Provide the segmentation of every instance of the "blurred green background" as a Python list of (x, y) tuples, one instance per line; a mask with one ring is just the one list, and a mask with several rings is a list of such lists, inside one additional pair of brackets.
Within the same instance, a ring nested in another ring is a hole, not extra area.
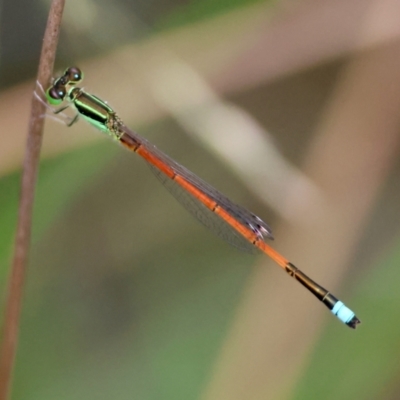
[[(221, 241), (196, 222), (165, 190), (140, 158), (126, 151), (82, 121), (70, 128), (49, 120), (46, 124), (42, 161), (36, 195), (32, 246), (26, 286), (12, 399), (171, 399), (234, 400), (289, 399), (396, 399), (400, 397), (398, 339), (400, 331), (399, 305), (400, 259), (399, 235), (400, 173), (398, 146), (400, 119), (400, 56), (399, 3), (355, 0), (278, 2), (235, 0), (108, 1), (70, 0), (66, 5), (56, 66), (59, 72), (71, 65), (79, 65), (85, 72), (84, 88), (109, 102), (126, 124), (237, 202), (256, 213), (273, 227), (275, 248), (354, 309), (362, 324), (355, 332), (348, 329), (266, 257), (244, 254)], [(21, 167), (32, 93), (49, 1), (4, 1), (0, 4), (0, 118), (2, 122), (0, 153), (0, 264), (2, 310), (4, 305), (17, 213)]]

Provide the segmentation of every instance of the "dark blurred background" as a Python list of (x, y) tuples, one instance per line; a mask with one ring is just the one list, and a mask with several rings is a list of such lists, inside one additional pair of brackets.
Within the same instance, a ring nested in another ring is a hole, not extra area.
[[(340, 323), (318, 301), (266, 257), (244, 254), (220, 240), (198, 223), (170, 196), (143, 162), (82, 121), (70, 128), (50, 119), (46, 123), (42, 161), (36, 195), (33, 242), (28, 273), (12, 399), (143, 399), (259, 400), (264, 399), (399, 399), (399, 353), (400, 250), (399, 245), (400, 163), (398, 154), (400, 119), (400, 4), (394, 0), (278, 1), (215, 0), (139, 1), (71, 0), (66, 3), (55, 74), (74, 64), (85, 72), (84, 89), (109, 102), (126, 124), (238, 203), (255, 212), (273, 228), (275, 239), (272, 245), (305, 272), (342, 299), (363, 322), (355, 332)], [(4, 1), (0, 3), (0, 267), (2, 310), (4, 303), (16, 221), (22, 159), (33, 90), (49, 1)]]

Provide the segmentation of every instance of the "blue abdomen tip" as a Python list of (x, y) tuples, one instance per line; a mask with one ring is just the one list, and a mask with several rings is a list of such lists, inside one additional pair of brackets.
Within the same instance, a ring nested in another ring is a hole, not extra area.
[(342, 322), (346, 324), (350, 322), (354, 317), (355, 316), (354, 312), (353, 312), (340, 301), (337, 301), (334, 306), (331, 312), (339, 318)]

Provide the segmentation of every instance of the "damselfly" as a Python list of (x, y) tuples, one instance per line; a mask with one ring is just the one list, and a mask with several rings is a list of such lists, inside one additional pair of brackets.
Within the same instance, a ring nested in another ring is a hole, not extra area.
[(69, 67), (62, 76), (55, 80), (46, 92), (46, 97), (49, 104), (61, 107), (54, 111), (57, 115), (72, 104), (77, 112), (74, 118), (69, 121), (69, 127), (81, 117), (98, 129), (114, 139), (130, 150), (141, 156), (150, 166), (157, 177), (184, 207), (201, 222), (215, 233), (234, 246), (249, 252), (263, 252), (325, 304), (343, 323), (352, 328), (356, 328), (360, 321), (350, 309), (328, 291), (311, 279), (266, 243), (266, 239), (272, 239), (271, 229), (262, 219), (240, 206), (234, 203), (210, 185), (176, 162), (139, 135), (128, 128), (109, 105), (97, 97), (76, 86), (84, 76), (78, 67)]

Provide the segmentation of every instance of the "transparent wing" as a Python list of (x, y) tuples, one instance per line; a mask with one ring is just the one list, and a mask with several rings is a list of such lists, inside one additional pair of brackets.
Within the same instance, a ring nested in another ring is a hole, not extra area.
[[(253, 231), (259, 238), (263, 240), (267, 238), (273, 239), (270, 227), (258, 217), (244, 208), (234, 203), (216, 189), (176, 162), (145, 139), (125, 126), (123, 126), (124, 133), (130, 136), (137, 143), (139, 143), (160, 160), (172, 168), (175, 172), (183, 177), (189, 182), (204, 193), (239, 222)], [(216, 234), (234, 246), (242, 250), (253, 253), (258, 252), (257, 248), (220, 217), (205, 206), (194, 196), (185, 190), (175, 181), (171, 179), (156, 167), (147, 161), (151, 169), (156, 176), (176, 199), (197, 219)]]
[(251, 253), (258, 253), (259, 251), (257, 247), (256, 247), (241, 235), (233, 228), (216, 214), (209, 209), (203, 204), (173, 180), (168, 177), (158, 169), (152, 165), (148, 163), (152, 171), (170, 193), (175, 197), (177, 201), (199, 221), (208, 228), (215, 234), (226, 241), (230, 244), (239, 249)]

